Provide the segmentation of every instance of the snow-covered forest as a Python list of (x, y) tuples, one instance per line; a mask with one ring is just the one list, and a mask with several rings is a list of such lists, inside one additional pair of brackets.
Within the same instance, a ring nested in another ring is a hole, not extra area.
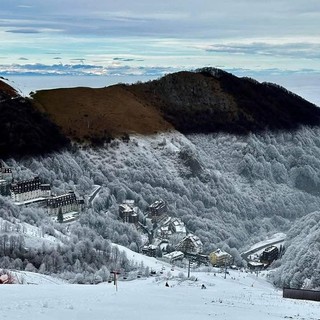
[[(71, 150), (45, 157), (25, 159), (21, 161), (9, 160), (5, 163), (13, 168), (15, 177), (19, 179), (28, 178), (37, 173), (42, 180), (52, 185), (54, 193), (62, 193), (72, 189), (84, 196), (96, 185), (103, 186), (98, 196), (87, 211), (66, 230), (65, 225), (54, 224), (46, 215), (44, 209), (16, 208), (8, 199), (0, 198), (1, 204), (0, 214), (2, 231), (17, 219), (21, 222), (39, 226), (45, 235), (60, 235), (60, 243), (51, 247), (45, 241), (43, 246), (25, 252), (23, 258), (14, 252), (18, 247), (0, 246), (3, 254), (11, 257), (1, 258), (1, 265), (34, 268), (42, 272), (60, 273), (67, 279), (72, 279), (77, 282), (90, 282), (95, 277), (107, 278), (110, 269), (115, 263), (127, 270), (137, 268), (111, 246), (110, 241), (138, 250), (142, 243), (139, 235), (135, 228), (118, 220), (118, 206), (124, 199), (133, 199), (143, 213), (153, 201), (161, 198), (167, 202), (170, 215), (180, 217), (190, 231), (200, 237), (204, 245), (204, 251), (209, 253), (212, 249), (221, 248), (234, 255), (236, 263), (242, 263), (240, 253), (251, 245), (277, 232), (288, 232), (287, 250), (281, 260), (276, 262), (278, 267), (273, 273), (273, 280), (276, 285), (290, 285), (296, 287), (320, 288), (320, 282), (314, 270), (320, 270), (318, 229), (319, 225), (320, 185), (320, 129), (304, 127), (294, 132), (261, 133), (240, 136), (224, 134), (190, 135), (184, 136), (176, 132), (165, 133), (147, 137), (131, 136), (129, 141), (114, 140), (103, 147), (75, 147)], [(83, 269), (91, 280), (79, 279)], [(23, 241), (17, 229), (16, 243)], [(11, 242), (1, 238), (2, 244)]]

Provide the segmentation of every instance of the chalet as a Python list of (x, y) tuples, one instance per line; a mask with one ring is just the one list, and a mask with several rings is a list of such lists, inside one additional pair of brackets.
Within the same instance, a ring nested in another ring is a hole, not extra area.
[(279, 253), (279, 249), (275, 246), (270, 246), (264, 250), (260, 258), (260, 262), (267, 264), (269, 264), (273, 262), (274, 260), (278, 259)]
[(160, 226), (157, 230), (157, 235), (161, 238), (169, 238), (173, 235), (180, 235), (181, 237), (185, 237), (186, 235), (186, 228), (183, 222), (178, 218), (169, 217), (163, 221), (159, 222)]
[(166, 252), (167, 250), (167, 248), (169, 244), (169, 240), (165, 239), (155, 238), (153, 244), (158, 247), (159, 247), (162, 252)]
[(199, 265), (203, 264), (204, 265), (208, 266), (209, 264), (209, 256), (207, 254), (199, 253), (186, 253), (185, 256), (188, 259), (193, 262), (195, 262)]
[(45, 198), (50, 196), (51, 194), (51, 189), (50, 185), (46, 184), (42, 184), (39, 177), (35, 177), (34, 179), (26, 180), (11, 184), (11, 189), (10, 191), (12, 200), (15, 202), (22, 202), (39, 198)]
[(169, 227), (172, 231), (174, 234), (178, 234), (182, 236), (186, 236), (186, 228), (184, 224), (181, 220), (182, 219), (176, 218), (171, 218), (170, 224)]
[(157, 200), (149, 206), (149, 211), (151, 215), (152, 221), (152, 222), (156, 222), (160, 220), (162, 216), (166, 214), (167, 212), (167, 207), (166, 203), (162, 200)]
[(180, 251), (173, 251), (173, 252), (166, 254), (165, 254), (161, 257), (166, 261), (171, 264), (175, 262), (183, 259), (184, 257), (184, 253)]
[(176, 250), (181, 251), (184, 253), (198, 253), (202, 252), (203, 246), (202, 242), (201, 241), (198, 236), (191, 234), (189, 234), (186, 236), (177, 244), (176, 249)]
[(48, 214), (51, 215), (58, 215), (59, 211), (61, 211), (64, 215), (64, 213), (73, 212), (80, 212), (83, 210), (84, 206), (84, 200), (82, 199), (78, 199), (73, 191), (70, 191), (69, 193), (57, 196), (51, 197), (47, 199), (47, 204)]
[(154, 245), (150, 245), (148, 246), (144, 246), (142, 249), (142, 254), (152, 257), (156, 257), (156, 251), (157, 247)]
[(265, 265), (263, 263), (255, 261), (249, 261), (247, 264), (249, 269), (254, 270), (261, 270), (263, 269)]
[(219, 249), (217, 249), (217, 250), (211, 253), (210, 252), (209, 259), (212, 265), (216, 266), (220, 266), (229, 265), (232, 263), (232, 257), (230, 254)]
[(134, 201), (135, 200), (126, 200), (125, 202), (119, 205), (119, 217), (124, 221), (122, 222), (133, 223), (138, 223), (138, 207), (135, 206)]
[(169, 228), (169, 226), (161, 226), (161, 227), (157, 229), (157, 234), (160, 238), (164, 239), (168, 239), (171, 235), (172, 237), (172, 232)]

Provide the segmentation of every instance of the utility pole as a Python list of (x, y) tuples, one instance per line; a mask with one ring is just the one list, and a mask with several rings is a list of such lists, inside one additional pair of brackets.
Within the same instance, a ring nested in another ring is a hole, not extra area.
[(188, 278), (190, 278), (190, 269), (191, 261), (189, 257), (188, 264)]
[(110, 272), (114, 275), (114, 284), (115, 286), (117, 292), (118, 290), (117, 279), (117, 275), (121, 274), (119, 273), (121, 272), (115, 271)]
[(224, 260), (224, 270), (225, 272), (224, 279), (226, 279), (227, 270), (226, 263), (226, 257)]

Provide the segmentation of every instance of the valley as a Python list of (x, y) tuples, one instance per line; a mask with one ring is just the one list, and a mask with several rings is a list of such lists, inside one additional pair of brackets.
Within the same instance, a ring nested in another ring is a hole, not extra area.
[[(142, 213), (146, 213), (151, 204), (162, 198), (167, 205), (168, 215), (181, 221), (188, 231), (196, 236), (203, 244), (203, 252), (208, 254), (219, 249), (231, 255), (236, 265), (246, 265), (240, 254), (254, 244), (280, 232), (287, 234), (285, 254), (273, 264), (272, 282), (279, 287), (286, 286), (315, 289), (319, 287), (318, 275), (313, 270), (319, 269), (317, 230), (319, 226), (320, 182), (318, 177), (320, 148), (317, 117), (308, 123), (308, 115), (316, 107), (306, 102), (306, 111), (301, 111), (301, 123), (295, 121), (297, 114), (279, 120), (277, 126), (290, 120), (293, 126), (262, 130), (260, 119), (255, 130), (237, 133), (223, 129), (201, 132), (178, 131), (167, 121), (188, 97), (177, 98), (177, 93), (171, 105), (156, 97), (172, 88), (172, 84), (184, 93), (193, 84), (198, 88), (208, 76), (201, 74), (194, 77), (188, 73), (185, 87), (181, 88), (182, 82), (180, 74), (143, 85), (114, 87), (96, 90), (84, 89), (74, 89), (40, 92), (38, 97), (55, 94), (57, 107), (53, 103), (47, 111), (64, 113), (64, 95), (68, 92), (75, 92), (66, 101), (69, 106), (81, 91), (74, 108), (87, 97), (89, 102), (81, 112), (70, 111), (68, 120), (60, 128), (65, 135), (68, 124), (89, 107), (91, 101), (97, 101), (101, 112), (104, 103), (114, 107), (129, 107), (132, 101), (138, 98), (140, 106), (154, 112), (150, 118), (152, 125), (166, 123), (166, 127), (140, 132), (137, 127), (104, 139), (98, 131), (93, 132), (99, 143), (77, 140), (79, 131), (75, 136), (69, 135), (69, 146), (51, 152), (22, 157), (3, 157), (7, 166), (13, 168), (15, 178), (19, 180), (32, 179), (36, 173), (44, 183), (51, 184), (53, 194), (62, 195), (71, 190), (83, 198), (88, 197), (98, 185), (99, 190), (94, 199), (75, 222), (60, 224), (52, 220), (45, 209), (17, 207), (6, 197), (1, 197), (1, 218), (13, 224), (24, 222), (40, 227), (43, 234), (54, 236), (62, 234), (62, 244), (56, 247), (49, 245), (34, 250), (4, 251), (3, 265), (12, 266), (56, 274), (70, 282), (83, 283), (93, 283), (96, 276), (105, 281), (114, 267), (119, 266), (128, 272), (140, 269), (129, 261), (125, 255), (112, 248), (111, 243), (117, 243), (137, 252), (149, 244), (135, 227), (119, 218), (119, 206), (126, 201), (133, 201)], [(259, 89), (276, 91), (280, 95), (287, 95), (295, 109), (302, 100), (276, 86), (262, 85)], [(241, 80), (219, 72), (208, 79), (216, 90), (220, 76), (237, 82)], [(122, 111), (121, 117), (105, 123), (119, 129), (119, 121), (127, 128), (126, 122), (121, 120), (127, 113)], [(244, 111), (241, 101), (233, 100), (232, 104), (225, 107)], [(153, 92), (152, 105), (146, 104), (145, 90)], [(255, 81), (244, 79), (244, 86), (256, 86)], [(222, 97), (214, 95), (208, 99), (226, 99), (226, 94), (221, 92)], [(118, 98), (113, 101), (111, 95), (114, 90), (118, 90)], [(186, 111), (186, 121), (191, 120), (193, 112)], [(142, 121), (138, 126), (147, 130), (148, 126)], [(132, 117), (125, 120), (137, 126)], [(204, 106), (201, 102), (197, 112), (202, 112)], [(8, 235), (4, 234), (3, 241), (8, 241)], [(258, 115), (255, 110), (252, 120)], [(134, 114), (141, 118), (135, 109)], [(207, 87), (206, 92), (214, 89)]]

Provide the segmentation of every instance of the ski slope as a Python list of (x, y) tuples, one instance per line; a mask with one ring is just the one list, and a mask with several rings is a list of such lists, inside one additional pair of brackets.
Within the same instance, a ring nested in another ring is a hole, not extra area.
[[(1, 298), (0, 319), (49, 320), (57, 319), (80, 320), (92, 319), (97, 320), (111, 319), (116, 320), (121, 319), (139, 320), (144, 318), (153, 320), (174, 319), (192, 320), (213, 319), (243, 319), (250, 320), (297, 319), (320, 320), (320, 306), (318, 302), (284, 299), (281, 290), (275, 289), (266, 279), (268, 273), (263, 273), (258, 276), (238, 270), (230, 270), (226, 276), (217, 269), (208, 272), (209, 268), (191, 270), (191, 280), (187, 279), (187, 270), (176, 268), (172, 271), (171, 266), (155, 259), (141, 255), (119, 245), (120, 250), (125, 249), (128, 258), (157, 271), (157, 275), (149, 278), (141, 278), (130, 281), (118, 281), (117, 290), (113, 283), (104, 283), (97, 285), (72, 285), (47, 276), (25, 272), (20, 272), (19, 278), (23, 277), (24, 282), (33, 285), (1, 285)], [(202, 283), (206, 286), (206, 290), (201, 289)], [(170, 287), (165, 287), (166, 281)]]
[[(264, 280), (253, 275), (235, 271), (230, 273), (225, 280), (222, 274), (193, 273), (199, 281), (184, 280), (163, 276), (119, 282), (117, 291), (112, 283), (106, 283), (98, 285), (70, 285), (66, 284), (58, 285), (53, 284), (33, 285), (1, 285), (1, 298), (0, 319), (48, 320), (53, 319), (83, 320), (92, 319), (98, 320), (107, 319), (122, 319), (139, 320), (144, 318), (157, 320), (170, 319), (198, 320), (205, 319), (257, 319), (261, 320), (284, 319), (305, 319), (314, 320), (320, 318), (320, 312), (319, 303), (315, 302), (283, 299), (280, 291), (276, 290)], [(206, 285), (207, 289), (201, 290), (201, 283)], [(170, 287), (164, 286), (167, 280)]]

